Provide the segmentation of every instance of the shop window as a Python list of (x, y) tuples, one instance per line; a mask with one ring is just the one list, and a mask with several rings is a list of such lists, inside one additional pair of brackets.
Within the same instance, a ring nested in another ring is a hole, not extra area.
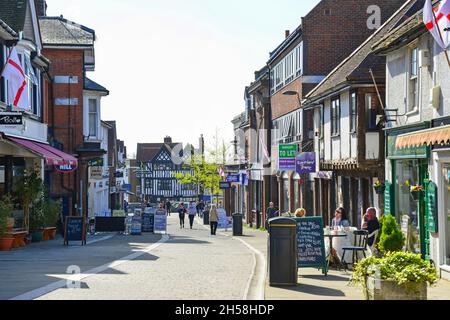
[(407, 251), (419, 254), (421, 254), (420, 233), (420, 225), (419, 202), (415, 201), (410, 192), (410, 186), (421, 184), (419, 177), (419, 160), (405, 160), (403, 161), (396, 161), (395, 165), (396, 167), (396, 198), (397, 218), (401, 221), (407, 221), (408, 228), (406, 246)]

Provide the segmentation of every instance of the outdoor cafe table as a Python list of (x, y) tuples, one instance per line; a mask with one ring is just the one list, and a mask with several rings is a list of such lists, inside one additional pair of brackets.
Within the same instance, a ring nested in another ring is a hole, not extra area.
[[(340, 261), (342, 259), (343, 251), (343, 247), (350, 246), (354, 246), (354, 231), (359, 230), (354, 227), (350, 227), (349, 229), (345, 230), (334, 231), (334, 230), (329, 231), (325, 230), (324, 232), (325, 240), (325, 244), (328, 249), (327, 256), (329, 262), (331, 258), (331, 253), (334, 248)], [(352, 261), (352, 254), (351, 250), (346, 252), (345, 260), (348, 262)], [(360, 259), (364, 258), (362, 252), (358, 252), (358, 258)], [(370, 251), (367, 251), (365, 255), (370, 256)]]
[[(329, 232), (325, 231), (324, 236), (327, 241), (328, 239), (328, 245), (327, 262), (329, 267), (332, 258), (333, 246), (333, 240), (336, 238), (345, 238), (349, 235), (347, 233), (338, 231), (331, 231)], [(336, 249), (337, 254), (338, 253), (340, 259), (341, 256), (337, 250), (337, 247)]]

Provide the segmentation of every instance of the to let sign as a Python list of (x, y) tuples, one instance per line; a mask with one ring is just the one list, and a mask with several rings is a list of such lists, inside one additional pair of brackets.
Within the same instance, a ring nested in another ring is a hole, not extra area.
[(282, 171), (295, 171), (296, 169), (296, 157), (298, 149), (298, 145), (286, 144), (283, 144), (279, 145), (279, 170)]

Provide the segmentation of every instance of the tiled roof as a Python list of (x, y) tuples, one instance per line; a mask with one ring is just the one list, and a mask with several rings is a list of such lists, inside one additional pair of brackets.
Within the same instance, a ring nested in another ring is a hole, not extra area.
[(4, 32), (9, 34), (11, 37), (16, 38), (18, 35), (13, 29), (2, 20), (0, 18), (0, 27)]
[[(382, 51), (398, 47), (404, 45), (404, 38), (407, 38), (411, 36), (416, 37), (426, 32), (425, 26), (423, 22), (423, 9), (425, 0), (418, 0), (416, 12), (405, 21), (396, 28), (386, 35), (376, 43), (374, 44), (373, 48), (374, 52), (378, 53)], [(432, 5), (436, 6), (440, 0), (434, 0)]]
[(8, 26), (16, 32), (23, 31), (25, 22), (27, 8), (28, 6), (28, 0), (0, 0), (0, 19), (4, 21)]
[(392, 30), (400, 20), (409, 10), (416, 0), (408, 0), (392, 17), (337, 67), (317, 86), (306, 96), (307, 104), (329, 93), (350, 82), (358, 82), (371, 81), (369, 69), (372, 69), (376, 79), (384, 80), (385, 76), (385, 57), (375, 56), (372, 52), (372, 46), (376, 43)]
[(138, 163), (143, 162), (151, 162), (155, 157), (161, 150), (164, 146), (165, 147), (170, 151), (176, 146), (180, 144), (178, 143), (165, 144), (163, 143), (139, 143), (137, 146), (137, 155), (136, 159)]
[(86, 77), (84, 79), (84, 89), (87, 90), (94, 91), (103, 92), (109, 95), (109, 91), (104, 87), (90, 79)]
[(79, 46), (93, 46), (95, 39), (95, 31), (81, 25), (77, 24), (62, 17), (49, 17), (45, 16), (39, 18), (40, 27), (42, 36), (43, 45)]

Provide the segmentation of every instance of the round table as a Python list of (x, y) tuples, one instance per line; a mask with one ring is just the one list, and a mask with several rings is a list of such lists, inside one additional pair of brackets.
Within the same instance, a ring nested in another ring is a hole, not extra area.
[(343, 232), (333, 232), (332, 230), (332, 232), (324, 234), (324, 237), (329, 239), (329, 251), (327, 255), (327, 266), (329, 267), (331, 260), (333, 249), (333, 239), (336, 238), (345, 238), (349, 235), (347, 233)]

